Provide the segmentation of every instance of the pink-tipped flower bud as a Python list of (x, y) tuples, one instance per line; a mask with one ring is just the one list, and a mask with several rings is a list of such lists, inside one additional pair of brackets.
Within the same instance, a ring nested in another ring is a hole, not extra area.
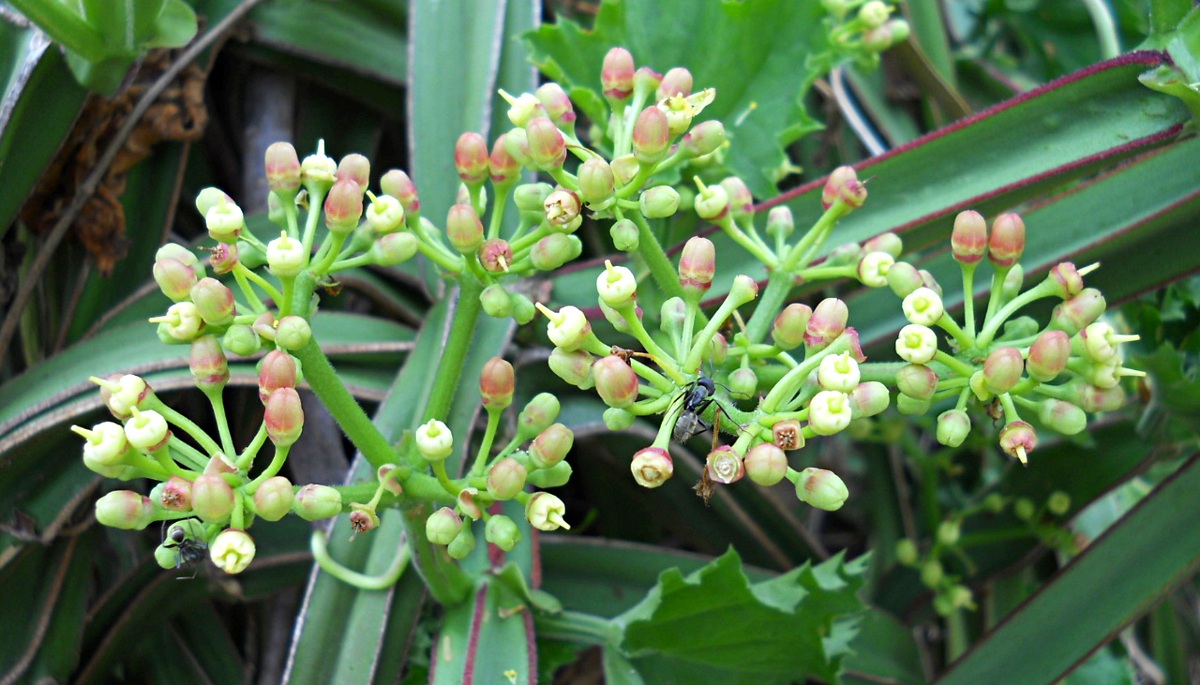
[(108, 492), (96, 502), (95, 509), (96, 520), (103, 525), (114, 528), (126, 530), (140, 530), (145, 528), (155, 519), (155, 508), (153, 502), (147, 497), (135, 492), (127, 490)]
[(575, 192), (559, 188), (550, 193), (544, 201), (543, 207), (546, 220), (554, 227), (571, 231), (578, 227), (578, 220), (582, 206), (579, 197)]
[(856, 419), (874, 416), (884, 411), (890, 405), (890, 393), (887, 387), (883, 383), (875, 381), (868, 381), (858, 385), (849, 395), (851, 403), (852, 417)]
[(636, 481), (640, 486), (648, 488), (657, 488), (666, 482), (673, 474), (673, 462), (667, 451), (663, 448), (651, 446), (641, 449), (634, 455), (631, 465), (631, 472)]
[(553, 531), (561, 528), (569, 530), (570, 526), (566, 522), (563, 517), (565, 513), (565, 504), (557, 497), (547, 492), (539, 492), (533, 494), (527, 502), (525, 512), (527, 520), (535, 528), (545, 531)]
[(493, 515), (485, 525), (485, 540), (506, 552), (512, 551), (522, 538), (522, 534), (514, 521), (509, 517), (502, 515)]
[(339, 161), (335, 174), (335, 181), (347, 180), (352, 181), (357, 185), (360, 197), (369, 186), (370, 170), (370, 162), (364, 155), (357, 153), (352, 153), (345, 156)]
[(1051, 398), (1040, 402), (1038, 409), (1038, 419), (1041, 423), (1063, 435), (1075, 435), (1080, 433), (1087, 427), (1087, 417), (1085, 411), (1073, 403)]
[(971, 421), (966, 411), (959, 409), (947, 410), (938, 416), (937, 422), (936, 437), (940, 444), (953, 448), (961, 445), (969, 434), (971, 429)]
[(162, 484), (161, 490), (157, 489), (158, 493), (157, 499), (163, 508), (170, 511), (185, 512), (191, 510), (192, 494), (192, 483), (177, 476), (172, 476)]
[(519, 415), (517, 437), (519, 441), (531, 439), (552, 424), (558, 417), (561, 408), (558, 398), (551, 394), (544, 392), (532, 398)]
[(524, 126), (529, 149), (529, 156), (534, 165), (541, 170), (548, 170), (561, 167), (565, 160), (567, 153), (566, 142), (561, 132), (550, 119), (543, 116), (531, 118)]
[(210, 558), (216, 567), (231, 575), (243, 572), (255, 558), (256, 547), (252, 538), (243, 530), (230, 528), (221, 532), (209, 547)]
[(258, 515), (268, 521), (277, 521), (281, 519), (291, 511), (295, 498), (293, 486), (289, 480), (282, 476), (274, 476), (261, 483), (253, 495), (254, 508)]
[(1008, 392), (1019, 382), (1024, 371), (1024, 363), (1021, 353), (1014, 347), (1001, 347), (990, 353), (984, 362), (984, 386), (990, 392), (998, 395)]
[(1025, 225), (1019, 216), (1014, 213), (1004, 213), (994, 219), (988, 243), (988, 258), (996, 266), (1002, 268), (1011, 267), (1019, 261), (1025, 246)]
[(753, 301), (758, 296), (758, 283), (752, 278), (744, 274), (735, 275), (726, 299), (734, 307), (740, 307)]
[(532, 463), (539, 468), (544, 469), (553, 467), (564, 459), (573, 445), (573, 434), (571, 430), (561, 423), (555, 423), (548, 427), (539, 434), (530, 445), (528, 452)]
[(794, 218), (790, 209), (785, 205), (780, 205), (772, 208), (768, 213), (766, 232), (769, 237), (778, 240), (784, 240), (791, 236), (794, 231)]
[(788, 466), (787, 458), (783, 450), (775, 444), (769, 443), (760, 443), (749, 450), (744, 458), (743, 463), (746, 475), (755, 483), (762, 486), (772, 486), (782, 481), (786, 475)]
[(634, 74), (634, 84), (635, 98), (650, 100), (652, 95), (654, 94), (661, 83), (662, 75), (649, 67), (644, 66), (638, 68)]
[(805, 329), (804, 340), (807, 348), (812, 351), (821, 351), (830, 344), (845, 330), (848, 319), (848, 307), (842, 300), (835, 298), (826, 298), (817, 305), (809, 319)]
[(657, 91), (657, 98), (661, 100), (675, 96), (687, 97), (692, 94), (694, 80), (690, 71), (682, 67), (669, 69), (663, 77)]
[(314, 521), (332, 518), (342, 512), (342, 498), (340, 492), (335, 488), (323, 485), (310, 484), (304, 486), (296, 493), (292, 508), (294, 513), (308, 521)]
[(848, 489), (842, 479), (831, 471), (813, 467), (809, 467), (800, 472), (794, 482), (798, 499), (816, 508), (828, 511), (836, 511), (843, 506), (849, 495)]
[(171, 436), (171, 431), (164, 417), (156, 411), (151, 410), (141, 411), (134, 405), (129, 408), (132, 417), (125, 422), (124, 429), (126, 438), (130, 446), (139, 452), (150, 453), (162, 448), (166, 445)]
[(679, 274), (680, 284), (685, 294), (697, 299), (709, 289), (715, 273), (715, 245), (706, 238), (694, 236), (686, 242), (682, 251), (679, 264)]
[(231, 289), (213, 278), (202, 278), (191, 289), (190, 295), (198, 314), (207, 324), (215, 326), (223, 326), (231, 322), (236, 314), (235, 297)]
[(455, 168), (460, 178), (469, 185), (481, 184), (489, 178), (489, 152), (486, 141), (481, 134), (473, 132), (466, 132), (459, 136), (454, 151), (454, 162)]
[(429, 516), (426, 521), (425, 530), (427, 538), (434, 544), (441, 545), (449, 545), (459, 534), (463, 528), (463, 520), (454, 510), (448, 507), (442, 507)]
[(446, 223), (446, 235), (453, 247), (463, 255), (475, 253), (484, 241), (484, 230), (480, 218), (473, 207), (469, 204), (455, 204), (449, 210)]
[(637, 375), (627, 362), (614, 354), (597, 360), (593, 365), (592, 373), (598, 393), (603, 401), (610, 407), (626, 408), (630, 406), (637, 400), (640, 386)]
[(552, 350), (547, 364), (554, 373), (568, 383), (582, 389), (588, 389), (595, 386), (594, 379), (592, 375), (592, 369), (595, 359), (588, 351), (580, 349), (569, 353), (557, 347)]
[(868, 240), (862, 244), (862, 249), (865, 254), (869, 254), (873, 252), (882, 252), (887, 254), (895, 260), (899, 258), (903, 251), (903, 240), (896, 234), (890, 231), (878, 235)]
[(585, 161), (578, 170), (579, 189), (584, 201), (593, 206), (601, 205), (614, 196), (615, 179), (611, 165), (603, 159), (593, 157)]
[(169, 298), (175, 302), (185, 301), (189, 298), (191, 289), (198, 281), (195, 271), (189, 266), (178, 260), (170, 258), (161, 258), (156, 260), (153, 269), (153, 276), (161, 291)]
[(1046, 279), (1053, 285), (1056, 295), (1065, 300), (1079, 294), (1083, 289), (1083, 272), (1077, 269), (1072, 262), (1063, 262), (1051, 268)]
[(731, 446), (721, 445), (707, 455), (705, 468), (709, 480), (716, 483), (729, 484), (739, 480), (745, 475), (745, 468), (741, 456), (736, 453)]
[(506, 145), (506, 133), (499, 136), (492, 146), (488, 161), (488, 172), (493, 183), (499, 187), (506, 187), (514, 182), (519, 178), (521, 166), (513, 155), (508, 152)]
[(928, 364), (935, 357), (937, 350), (937, 337), (933, 330), (924, 325), (910, 324), (901, 329), (895, 344), (895, 350), (898, 356), (902, 359), (912, 364)]
[(296, 361), (291, 355), (284, 351), (276, 349), (268, 353), (260, 363), (259, 374), (259, 398), (265, 403), (275, 390), (283, 388), (295, 388), (298, 380), (298, 375)]
[(776, 318), (771, 332), (772, 340), (780, 349), (789, 350), (796, 348), (805, 340), (804, 336), (813, 311), (807, 304), (793, 303), (785, 307)]
[(324, 206), (325, 222), (330, 231), (335, 233), (344, 234), (351, 232), (356, 228), (363, 214), (363, 189), (354, 178), (346, 177), (336, 181), (325, 198)]
[(1012, 421), (1001, 430), (999, 441), (1003, 451), (1017, 459), (1023, 464), (1027, 464), (1027, 456), (1036, 448), (1037, 442), (1036, 433), (1031, 425), (1023, 421)]
[(665, 158), (669, 147), (670, 137), (669, 123), (666, 115), (659, 107), (651, 106), (642, 110), (635, 123), (632, 138), (634, 156), (641, 165), (648, 166), (655, 164)]
[(727, 138), (724, 126), (719, 120), (709, 120), (696, 125), (680, 139), (680, 149), (693, 158), (710, 154), (718, 150), (725, 144)]
[(1099, 290), (1092, 288), (1085, 288), (1076, 295), (1056, 306), (1052, 313), (1050, 328), (1061, 330), (1072, 336), (1077, 334), (1089, 325), (1096, 321), (1106, 308), (1106, 302)]
[(920, 400), (929, 400), (936, 390), (939, 379), (935, 371), (928, 366), (915, 364), (907, 364), (899, 369), (896, 373), (896, 382), (898, 390), (905, 395)]
[(220, 343), (215, 336), (206, 335), (197, 338), (192, 343), (189, 356), (189, 366), (195, 386), (207, 392), (224, 388), (230, 377), (227, 359)]
[(482, 369), (480, 381), (480, 389), (483, 405), (490, 410), (497, 410), (506, 408), (511, 405), (515, 386), (515, 376), (513, 366), (505, 360), (499, 357), (494, 357), (486, 361)]
[(419, 241), (414, 234), (406, 232), (397, 232), (381, 236), (373, 242), (368, 252), (368, 256), (372, 264), (380, 266), (394, 266), (406, 262), (416, 254), (419, 248)]
[(454, 445), (452, 432), (444, 422), (432, 419), (417, 428), (415, 432), (415, 441), (418, 452), (425, 460), (433, 462), (447, 459), (453, 452)]
[(294, 388), (278, 388), (271, 393), (266, 402), (264, 420), (268, 436), (277, 448), (290, 446), (295, 443), (301, 434), (304, 422), (304, 413), (298, 393)]
[(522, 464), (511, 457), (504, 457), (487, 469), (487, 493), (498, 499), (512, 499), (524, 489), (524, 483), (529, 472)]
[(268, 146), (265, 152), (265, 169), (268, 188), (285, 200), (291, 200), (296, 194), (301, 184), (301, 164), (295, 149), (289, 142), (276, 142)]
[(559, 84), (552, 82), (547, 82), (539, 87), (535, 92), (536, 97), (541, 103), (546, 113), (555, 124), (568, 130), (572, 130), (576, 117), (572, 102)]
[(417, 188), (411, 178), (403, 170), (393, 169), (385, 173), (380, 180), (380, 187), (384, 193), (397, 199), (401, 202), (406, 214), (411, 215), (419, 213), (420, 203)]
[(750, 218), (754, 215), (753, 204), (753, 195), (743, 180), (735, 176), (729, 176), (720, 182), (721, 187), (725, 190), (729, 200), (730, 214), (734, 219), (739, 221)]
[(620, 102), (628, 98), (633, 93), (633, 79), (635, 70), (634, 59), (630, 52), (624, 48), (613, 47), (606, 55), (603, 61), (601, 76), (601, 82), (604, 95), (611, 100)]
[(968, 265), (979, 263), (987, 253), (988, 245), (988, 235), (986, 222), (982, 215), (973, 210), (966, 210), (957, 215), (954, 222), (951, 238), (952, 254), (955, 260), (961, 264)]
[(828, 178), (822, 192), (821, 202), (823, 209), (827, 210), (840, 198), (849, 209), (857, 209), (865, 203), (867, 196), (866, 186), (858, 180), (855, 170), (847, 165), (835, 169)]
[(1043, 383), (1051, 381), (1059, 375), (1066, 367), (1071, 355), (1071, 342), (1067, 333), (1060, 330), (1047, 330), (1038, 335), (1029, 350), (1026, 370), (1031, 378)]
[(816, 393), (809, 403), (809, 427), (818, 435), (826, 436), (835, 434), (845, 429), (853, 417), (852, 403), (845, 392), (827, 390)]
[(207, 523), (220, 523), (227, 520), (234, 507), (236, 494), (223, 477), (217, 474), (202, 474), (193, 482), (191, 490), (192, 509), (195, 514)]

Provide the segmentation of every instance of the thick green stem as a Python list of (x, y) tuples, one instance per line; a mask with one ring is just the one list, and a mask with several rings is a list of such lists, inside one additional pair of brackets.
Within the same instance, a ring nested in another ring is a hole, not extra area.
[(767, 285), (762, 294), (746, 327), (746, 333), (748, 340), (753, 343), (763, 342), (788, 296), (794, 283), (791, 273), (780, 270), (773, 270), (769, 276)]
[(663, 292), (664, 299), (676, 296), (682, 297), (683, 293), (676, 271), (657, 239), (652, 233), (646, 219), (637, 211), (629, 213), (638, 228), (639, 234), (639, 246), (638, 253), (643, 259), (656, 283)]
[(448, 416), (454, 396), (458, 386), (478, 321), (482, 312), (481, 294), (483, 285), (469, 274), (462, 274), (460, 292), (446, 343), (439, 361), (439, 369), (425, 410), (423, 423), (433, 419), (443, 420)]

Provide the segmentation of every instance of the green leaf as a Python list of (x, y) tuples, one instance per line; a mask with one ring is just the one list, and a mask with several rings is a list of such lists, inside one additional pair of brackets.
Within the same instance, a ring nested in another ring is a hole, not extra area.
[(780, 0), (756, 0), (695, 3), (689, 0), (602, 2), (591, 31), (565, 20), (528, 35), (539, 67), (552, 78), (573, 89), (587, 89), (597, 93), (586, 108), (590, 117), (603, 122), (608, 115), (593, 109), (600, 104), (600, 73), (604, 56), (611, 47), (627, 47), (637, 62), (661, 72), (684, 65), (692, 72), (696, 90), (715, 86), (718, 97), (703, 113), (702, 119), (721, 119), (732, 144), (726, 165), (743, 179), (758, 198), (775, 195), (775, 183), (791, 169), (783, 148), (819, 126), (804, 110), (801, 103), (817, 75), (807, 65), (811, 57), (826, 48), (821, 3)]
[(537, 682), (536, 651), (532, 647), (533, 642), (531, 610), (507, 585), (483, 575), (483, 581), (470, 600), (447, 609), (444, 624), (438, 636), (434, 656), (437, 665), (430, 683), (452, 685), (470, 682), (505, 682), (533, 684)]
[(988, 682), (997, 673), (1004, 673), (1007, 681), (1025, 683), (1049, 683), (1058, 679), (1133, 620), (1142, 615), (1200, 567), (1200, 537), (1194, 534), (1195, 522), (1200, 516), (1200, 455), (1195, 455), (1108, 531), (1092, 543), (1022, 607), (984, 637), (937, 682), (941, 685)]
[(151, 32), (141, 37), (142, 44), (147, 47), (179, 47), (185, 45), (196, 35), (198, 28), (196, 15), (193, 9), (183, 0), (167, 0), (154, 20)]
[[(864, 608), (855, 593), (862, 587), (865, 559), (845, 563), (840, 555), (815, 567), (807, 564), (769, 581), (751, 585), (742, 570), (737, 554), (731, 551), (686, 578), (678, 570), (667, 570), (642, 602), (614, 620), (614, 625), (624, 630), (620, 648), (638, 663), (640, 657), (659, 657), (677, 663), (653, 662), (652, 669), (681, 667), (685, 673), (711, 667), (738, 674), (740, 679), (756, 677), (778, 682), (813, 676), (833, 681), (848, 650), (844, 644), (857, 632), (851, 623), (837, 620)], [(648, 677), (647, 668), (637, 665), (644, 677)], [(650, 682), (665, 682), (660, 676)]]

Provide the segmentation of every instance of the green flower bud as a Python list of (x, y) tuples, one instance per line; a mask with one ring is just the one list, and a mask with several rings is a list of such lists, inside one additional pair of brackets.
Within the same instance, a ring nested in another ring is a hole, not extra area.
[(889, 269), (887, 275), (888, 285), (898, 297), (904, 298), (919, 288), (923, 286), (923, 279), (919, 271), (912, 265), (906, 262), (896, 262)]
[(650, 188), (642, 192), (639, 198), (639, 209), (646, 218), (666, 218), (674, 215), (678, 209), (680, 202), (680, 195), (673, 187), (663, 185)]
[(553, 394), (543, 392), (532, 398), (519, 415), (517, 440), (522, 441), (531, 439), (552, 424), (558, 416), (560, 411), (560, 402)]
[(1050, 428), (1064, 435), (1075, 435), (1080, 433), (1087, 427), (1087, 417), (1085, 412), (1075, 404), (1051, 398), (1040, 402), (1038, 409), (1038, 420)]
[(899, 394), (896, 399), (896, 407), (899, 412), (904, 415), (916, 416), (925, 414), (931, 407), (931, 400), (927, 399), (918, 399), (905, 394)]
[(513, 300), (506, 288), (497, 282), (486, 287), (480, 295), (480, 299), (484, 313), (495, 318), (506, 318), (513, 315)]
[(936, 532), (936, 538), (938, 543), (945, 546), (952, 547), (957, 544), (961, 536), (961, 522), (956, 520), (948, 520), (940, 523)]
[(986, 359), (984, 365), (984, 385), (989, 392), (999, 395), (1007, 392), (1015, 386), (1021, 379), (1024, 369), (1024, 361), (1019, 350), (1012, 347), (1002, 347), (991, 352)]
[(840, 477), (828, 470), (809, 467), (800, 472), (794, 481), (797, 498), (816, 508), (828, 511), (836, 511), (843, 506), (849, 495), (847, 487)]
[(898, 370), (896, 374), (896, 382), (898, 390), (905, 395), (918, 400), (929, 400), (937, 389), (938, 377), (935, 371), (928, 366), (915, 364), (908, 364)]
[(169, 298), (175, 302), (185, 301), (190, 298), (192, 288), (198, 281), (195, 271), (184, 263), (178, 260), (170, 258), (158, 258), (153, 267), (153, 276), (161, 291)]
[(610, 307), (619, 308), (632, 303), (636, 295), (637, 289), (637, 280), (632, 271), (622, 266), (614, 266), (610, 260), (605, 260), (605, 271), (598, 276), (596, 283), (597, 290), (600, 300)]
[(156, 511), (152, 501), (136, 492), (125, 490), (108, 492), (96, 502), (95, 509), (96, 520), (101, 524), (109, 527), (127, 530), (141, 530), (145, 528), (154, 520)]
[(310, 484), (301, 487), (296, 494), (292, 506), (292, 511), (305, 520), (314, 521), (331, 518), (341, 513), (342, 509), (342, 498), (340, 492), (335, 488), (323, 485)]
[(530, 260), (535, 268), (542, 271), (552, 271), (579, 256), (582, 250), (582, 244), (577, 236), (559, 233), (555, 233), (546, 236), (537, 241), (530, 251)]
[(451, 541), (447, 547), (447, 552), (450, 557), (457, 560), (465, 559), (474, 549), (475, 545), (475, 539), (470, 525), (464, 525), (457, 536)]
[(771, 486), (781, 482), (786, 475), (788, 466), (786, 454), (777, 444), (767, 443), (761, 443), (751, 448), (746, 454), (744, 461), (746, 475), (756, 484), (764, 486)]
[(282, 232), (280, 238), (270, 241), (267, 246), (267, 255), (268, 267), (273, 274), (280, 277), (289, 277), (296, 276), (308, 264), (308, 256), (302, 243), (289, 237), (286, 232)]
[(487, 522), (485, 526), (485, 539), (490, 543), (495, 545), (506, 552), (511, 551), (522, 539), (521, 533), (514, 521), (509, 517), (501, 515), (494, 515)]
[(536, 488), (549, 488), (560, 487), (568, 482), (573, 472), (572, 468), (568, 462), (564, 460), (547, 469), (540, 469), (530, 472), (527, 477), (527, 483)]
[(540, 469), (551, 468), (563, 460), (573, 445), (573, 434), (571, 430), (561, 423), (555, 423), (543, 430), (533, 441), (528, 450), (530, 459), (535, 466)]
[(276, 336), (275, 341), (278, 347), (290, 351), (296, 351), (305, 347), (311, 339), (311, 327), (305, 318), (293, 314), (280, 319), (276, 327)]
[(753, 369), (746, 367), (742, 367), (731, 372), (728, 377), (729, 390), (734, 396), (745, 398), (753, 397), (757, 393), (758, 385), (758, 379), (756, 374)]
[(615, 248), (624, 252), (634, 252), (638, 249), (640, 238), (638, 229), (634, 223), (627, 219), (623, 219), (614, 223), (610, 228), (610, 237), (612, 238)]
[(859, 384), (850, 394), (852, 414), (854, 419), (870, 417), (883, 412), (890, 405), (890, 393), (885, 385), (880, 382), (870, 381)]
[(268, 521), (278, 521), (291, 511), (295, 497), (293, 486), (289, 480), (282, 476), (274, 476), (260, 484), (253, 497), (255, 511), (259, 516)]
[(374, 241), (368, 251), (368, 258), (373, 265), (380, 266), (394, 266), (405, 262), (412, 258), (418, 251), (419, 241), (414, 234), (406, 232), (398, 232), (384, 235)]
[(592, 366), (595, 360), (589, 352), (581, 349), (569, 352), (557, 347), (552, 350), (547, 363), (553, 372), (568, 383), (582, 389), (588, 389), (594, 386), (594, 379), (592, 373)]
[(826, 298), (819, 303), (810, 316), (805, 330), (804, 339), (806, 347), (811, 351), (819, 351), (827, 347), (845, 330), (848, 319), (848, 308), (842, 300), (835, 298)]
[(949, 447), (958, 447), (964, 442), (971, 429), (971, 423), (968, 414), (962, 410), (955, 409), (946, 411), (939, 415), (937, 422), (936, 436), (939, 443)]
[[(603, 412), (603, 419), (606, 426), (610, 431), (620, 431), (625, 430), (632, 426), (637, 416), (625, 409), (614, 407), (610, 407)], [(540, 487), (549, 487), (547, 486), (537, 486)]]
[(813, 312), (809, 306), (797, 303), (793, 303), (785, 307), (776, 318), (771, 332), (772, 340), (780, 349), (787, 350), (793, 349), (803, 343), (806, 329)]
[(492, 497), (499, 500), (507, 500), (516, 497), (524, 488), (528, 471), (525, 466), (511, 456), (499, 461), (489, 469), (487, 479), (487, 490)]
[(722, 147), (726, 140), (726, 133), (723, 123), (717, 120), (709, 120), (696, 125), (692, 130), (685, 134), (680, 143), (680, 148), (691, 157), (702, 157), (716, 151)]
[(895, 552), (897, 560), (900, 564), (907, 566), (914, 566), (919, 558), (919, 554), (916, 542), (909, 538), (902, 538), (897, 541)]
[(1046, 502), (1046, 507), (1049, 512), (1056, 516), (1064, 516), (1070, 510), (1071, 504), (1071, 498), (1067, 493), (1060, 490), (1055, 490), (1049, 495)]
[(933, 589), (937, 588), (944, 578), (944, 570), (940, 562), (935, 559), (930, 559), (921, 565), (919, 571), (922, 583), (927, 587)]

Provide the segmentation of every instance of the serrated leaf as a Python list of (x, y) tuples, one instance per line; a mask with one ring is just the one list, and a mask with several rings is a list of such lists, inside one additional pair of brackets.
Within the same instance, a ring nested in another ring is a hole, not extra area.
[(778, 679), (796, 679), (811, 675), (833, 681), (848, 650), (844, 646), (855, 630), (850, 623), (837, 620), (864, 608), (855, 593), (861, 588), (866, 567), (864, 558), (846, 564), (840, 555), (815, 567), (807, 564), (779, 577), (751, 586), (733, 550), (686, 578), (678, 570), (667, 570), (641, 603), (613, 620), (624, 632), (621, 648), (632, 657), (656, 655), (678, 661), (693, 668), (703, 666)]
[(704, 111), (703, 118), (721, 120), (732, 143), (726, 165), (743, 179), (758, 197), (774, 196), (776, 183), (789, 167), (783, 148), (818, 126), (800, 104), (817, 74), (807, 66), (812, 56), (825, 49), (824, 11), (818, 1), (756, 0), (695, 3), (690, 0), (646, 1), (602, 2), (591, 31), (565, 20), (545, 26), (527, 37), (535, 51), (534, 58), (544, 72), (574, 89), (586, 88), (598, 94), (580, 103), (593, 120), (606, 121), (603, 111), (592, 111), (599, 103), (601, 65), (608, 49), (619, 46), (629, 49), (638, 63), (662, 72), (684, 65), (692, 72), (697, 90), (716, 87), (716, 101)]

